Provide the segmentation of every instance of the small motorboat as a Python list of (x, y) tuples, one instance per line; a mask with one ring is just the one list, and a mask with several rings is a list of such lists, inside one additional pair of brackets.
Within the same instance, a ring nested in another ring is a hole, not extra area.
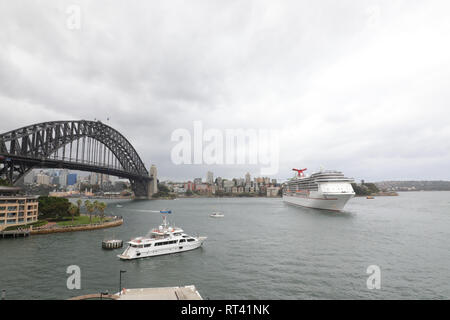
[(118, 208), (122, 208), (123, 206), (119, 204), (117, 204), (116, 207)]
[(219, 212), (214, 212), (209, 216), (212, 217), (216, 218), (220, 218), (224, 217), (224, 214), (223, 214)]

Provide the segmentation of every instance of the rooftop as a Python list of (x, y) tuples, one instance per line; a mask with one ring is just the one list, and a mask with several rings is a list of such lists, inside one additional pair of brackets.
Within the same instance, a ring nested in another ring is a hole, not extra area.
[(20, 187), (1, 186), (0, 187), (0, 193), (17, 193), (22, 190), (21, 189)]

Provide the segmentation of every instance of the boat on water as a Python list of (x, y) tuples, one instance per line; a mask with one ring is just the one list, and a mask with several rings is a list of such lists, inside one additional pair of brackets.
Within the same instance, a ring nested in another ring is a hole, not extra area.
[(287, 203), (300, 206), (312, 208), (336, 211), (341, 211), (347, 203), (355, 194), (351, 184), (355, 180), (345, 177), (342, 172), (331, 170), (322, 170), (308, 176), (303, 172), (308, 169), (291, 169), (297, 172), (296, 176), (288, 181), (283, 193), (283, 200)]
[(219, 218), (224, 217), (224, 214), (220, 212), (214, 212), (209, 216), (215, 218)]
[(163, 222), (159, 227), (151, 229), (147, 235), (143, 237), (137, 237), (128, 242), (128, 246), (124, 252), (117, 256), (123, 260), (128, 260), (182, 252), (192, 250), (200, 247), (207, 238), (202, 236), (196, 237), (188, 235), (180, 228), (175, 226), (171, 226), (167, 221), (167, 214), (173, 213), (169, 210), (161, 210), (160, 212), (163, 216)]
[(119, 204), (117, 204), (116, 207), (118, 208), (122, 208), (123, 206)]

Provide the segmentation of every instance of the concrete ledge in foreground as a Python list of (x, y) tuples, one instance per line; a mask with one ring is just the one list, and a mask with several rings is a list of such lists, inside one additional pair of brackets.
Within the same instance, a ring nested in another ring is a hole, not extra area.
[(119, 296), (118, 300), (203, 300), (200, 294), (196, 289), (194, 285), (188, 285), (190, 286), (178, 287), (171, 287), (151, 288), (129, 289), (123, 289)]
[(96, 300), (101, 298), (105, 299), (114, 300), (204, 300), (196, 289), (194, 285), (188, 285), (190, 286), (178, 287), (171, 287), (149, 288), (124, 289), (119, 293), (112, 295), (89, 294), (87, 295), (79, 296), (68, 299), (69, 300)]

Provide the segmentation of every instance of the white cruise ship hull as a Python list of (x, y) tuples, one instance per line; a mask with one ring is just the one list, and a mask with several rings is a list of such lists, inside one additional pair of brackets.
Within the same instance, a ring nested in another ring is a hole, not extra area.
[(331, 193), (324, 195), (325, 194), (315, 193), (316, 194), (311, 193), (309, 196), (303, 195), (283, 195), (283, 201), (290, 204), (305, 207), (319, 209), (337, 211), (342, 211), (346, 204), (354, 195), (354, 193)]

